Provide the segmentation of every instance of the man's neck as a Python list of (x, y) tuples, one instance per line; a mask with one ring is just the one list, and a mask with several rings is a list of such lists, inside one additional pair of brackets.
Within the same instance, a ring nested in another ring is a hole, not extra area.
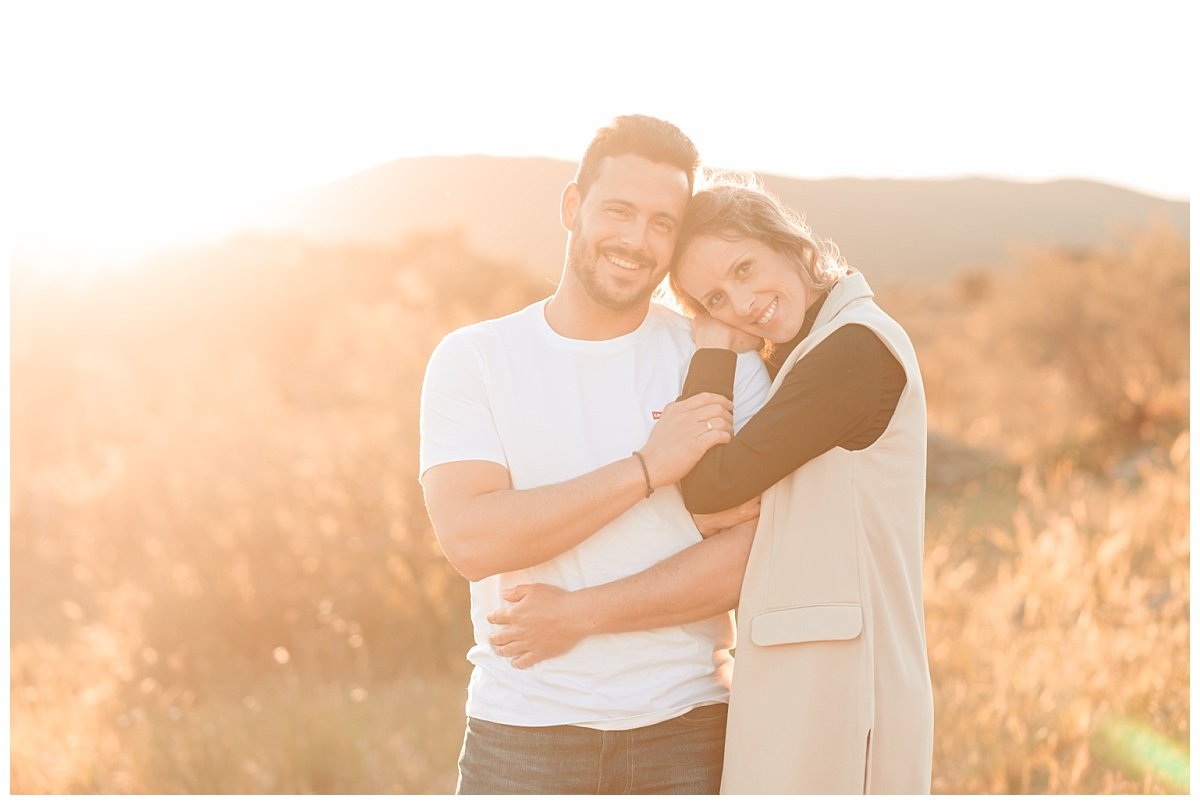
[(644, 322), (649, 308), (649, 300), (628, 309), (617, 310), (603, 306), (590, 297), (584, 289), (564, 279), (545, 307), (545, 316), (548, 324), (558, 334), (570, 339), (596, 341), (613, 339), (634, 331)]

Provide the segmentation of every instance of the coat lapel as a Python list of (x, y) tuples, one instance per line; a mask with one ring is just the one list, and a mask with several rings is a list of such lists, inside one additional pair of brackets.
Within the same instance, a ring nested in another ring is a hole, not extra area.
[(806, 354), (812, 345), (825, 337), (823, 331), (846, 307), (859, 300), (873, 298), (873, 293), (864, 276), (856, 271), (846, 275), (834, 286), (817, 316), (807, 337), (800, 341), (784, 361), (772, 384), (768, 398), (774, 395), (782, 383), (784, 378), (798, 360)]

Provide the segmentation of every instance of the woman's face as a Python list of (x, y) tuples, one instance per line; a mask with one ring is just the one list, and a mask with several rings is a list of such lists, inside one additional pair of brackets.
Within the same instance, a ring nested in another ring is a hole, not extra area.
[(809, 301), (809, 291), (792, 261), (759, 240), (751, 238), (726, 239), (713, 235), (701, 235), (691, 242), (681, 256), (676, 271), (676, 280), (681, 289), (699, 302), (712, 317), (727, 325), (777, 343), (789, 341), (799, 333)]

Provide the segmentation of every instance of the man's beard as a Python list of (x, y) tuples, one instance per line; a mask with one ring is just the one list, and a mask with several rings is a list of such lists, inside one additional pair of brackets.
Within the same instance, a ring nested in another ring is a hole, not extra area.
[(570, 240), (567, 259), (568, 270), (575, 276), (593, 301), (607, 308), (618, 311), (628, 310), (643, 304), (651, 295), (662, 276), (654, 276), (655, 261), (647, 254), (632, 253), (625, 250), (608, 249), (621, 257), (651, 266), (647, 272), (648, 284), (640, 285), (633, 282), (619, 284), (615, 281), (606, 283), (600, 275), (598, 264), (601, 256), (588, 240), (573, 229)]

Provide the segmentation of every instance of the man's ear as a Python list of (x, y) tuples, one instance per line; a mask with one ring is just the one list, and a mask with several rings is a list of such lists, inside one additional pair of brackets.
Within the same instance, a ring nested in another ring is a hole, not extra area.
[(571, 181), (565, 188), (562, 196), (560, 210), (560, 220), (563, 226), (569, 231), (573, 230), (576, 215), (581, 202), (581, 197), (577, 183)]

